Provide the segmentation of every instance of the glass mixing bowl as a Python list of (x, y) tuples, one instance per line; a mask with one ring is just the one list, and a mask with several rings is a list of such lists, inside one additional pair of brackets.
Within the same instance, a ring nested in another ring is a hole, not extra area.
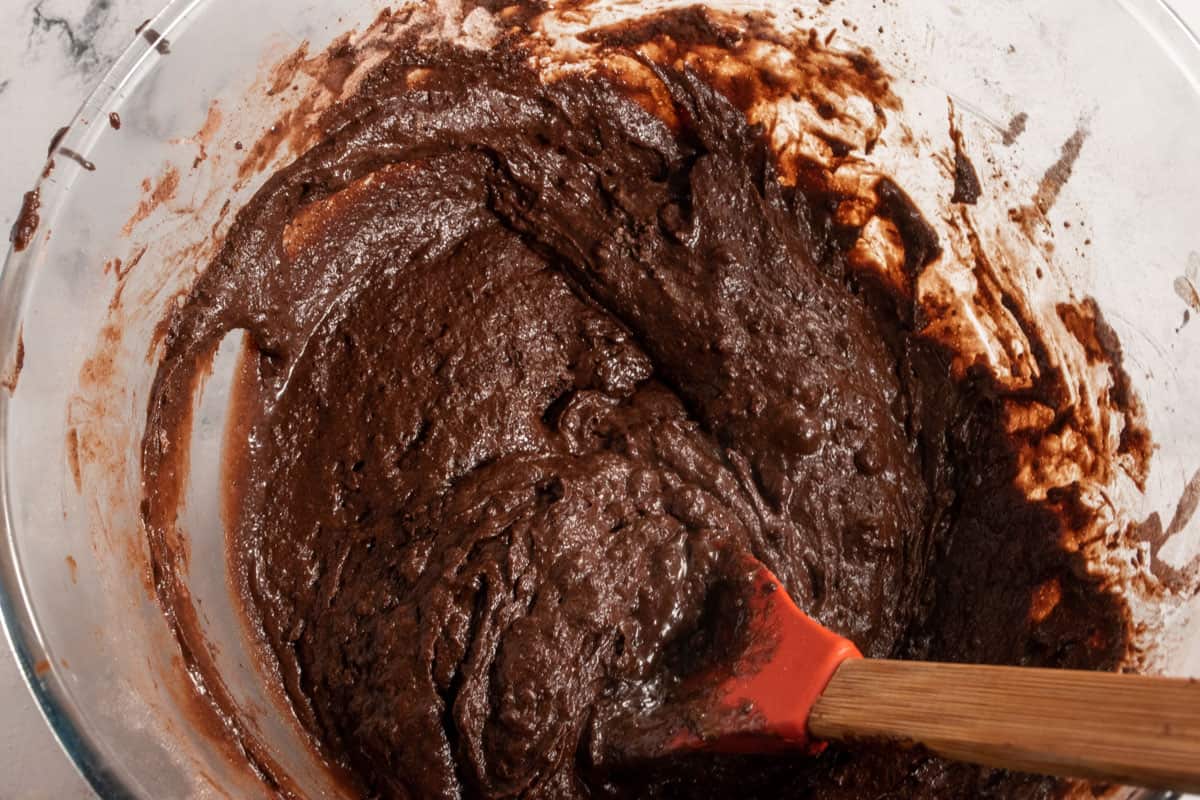
[[(240, 143), (254, 143), (296, 100), (288, 91), (270, 93), (270, 66), (308, 40), (315, 53), (345, 30), (366, 28), (385, 4), (374, 0), (174, 0), (127, 51), (81, 110), (61, 144), (97, 168), (63, 157), (41, 185), (41, 228), (27, 251), (10, 254), (0, 282), (0, 356), (10, 373), (21, 348), (25, 359), (14, 391), (0, 391), (0, 492), (5, 540), (0, 553), (0, 600), (7, 634), (30, 685), (58, 739), (93, 787), (106, 798), (258, 797), (272, 794), (217, 737), (195, 726), (195, 700), (164, 618), (148, 590), (150, 578), (138, 521), (140, 490), (138, 456), (149, 385), (155, 371), (155, 322), (206, 261), (232, 214), (263, 180), (261, 171), (239, 176)], [(1200, 313), (1200, 156), (1200, 46), (1160, 0), (1011, 0), (1005, 3), (885, 2), (804, 3), (802, 23), (873, 48), (884, 64), (906, 78), (904, 123), (916, 130), (944, 127), (949, 96), (974, 142), (1025, 126), (1018, 140), (974, 153), (985, 178), (1030, 185), (1061, 157), (1063, 143), (1079, 128), (1089, 137), (1051, 214), (1053, 261), (1077, 296), (1094, 296), (1118, 334), (1157, 445), (1146, 490), (1112, 498), (1122, 519), (1180, 521), (1175, 537), (1161, 547), (1147, 543), (1128, 556), (1134, 565), (1155, 558), (1184, 566), (1200, 551), (1200, 525), (1177, 503), (1200, 463), (1200, 320), (1185, 324), (1185, 313)], [(228, 391), (237, 342), (228, 342), (218, 354), (194, 419), (191, 475), (180, 521), (190, 540), (190, 586), (226, 683), (279, 763), (314, 798), (338, 793), (256, 667), (251, 644), (229, 600), (218, 502)], [(1170, 607), (1144, 612), (1156, 625), (1154, 667), (1172, 674), (1200, 676), (1200, 617), (1195, 599), (1180, 595)], [(287, 146), (261, 154), (264, 167), (293, 157)], [(717, 4), (736, 11), (769, 5), (729, 0)], [(300, 96), (313, 87), (301, 69), (295, 78)], [(454, 0), (438, 0), (439, 13), (458, 14)]]

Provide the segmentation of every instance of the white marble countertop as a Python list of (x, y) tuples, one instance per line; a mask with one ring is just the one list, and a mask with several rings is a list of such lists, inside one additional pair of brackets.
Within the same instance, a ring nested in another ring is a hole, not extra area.
[[(136, 28), (164, 5), (166, 0), (0, 0), (0, 120), (4, 145), (0, 150), (0, 230), (8, 232), (17, 214), (21, 194), (32, 185), (44, 159), (46, 147), (53, 133), (71, 118), (87, 94), (134, 37)], [(0, 800), (69, 800), (94, 796), (60, 751), (22, 681), (7, 645), (0, 644)], [(1193, 30), (1200, 31), (1200, 0), (1171, 0)]]

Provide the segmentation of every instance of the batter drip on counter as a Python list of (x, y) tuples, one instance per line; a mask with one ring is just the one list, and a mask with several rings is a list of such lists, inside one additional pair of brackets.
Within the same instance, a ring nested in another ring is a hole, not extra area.
[[(531, 70), (518, 42), (482, 54), (446, 46), (400, 45), (333, 114), (325, 140), (264, 184), (169, 324), (145, 436), (146, 515), (160, 597), (168, 607), (181, 600), (172, 573), (172, 522), (196, 376), (228, 333), (246, 332), (239, 405), (245, 434), (232, 452), (230, 556), (249, 616), (271, 650), (295, 711), (330, 760), (345, 766), (363, 797), (1048, 797), (1062, 790), (1055, 781), (960, 765), (886, 745), (834, 746), (821, 756), (701, 757), (627, 769), (600, 765), (595, 750), (607, 720), (653, 705), (695, 657), (710, 589), (731, 554), (750, 552), (770, 566), (805, 610), (872, 656), (1103, 669), (1117, 665), (1127, 642), (1124, 604), (1059, 544), (1059, 516), (1014, 490), (1015, 448), (999, 419), (1000, 390), (980, 371), (952, 381), (949, 351), (922, 338), (911, 301), (859, 276), (847, 263), (856, 232), (836, 222), (837, 195), (814, 176), (785, 187), (763, 133), (724, 95), (678, 61), (637, 56), (655, 76), (658, 109), (614, 74), (574, 71), (547, 83)], [(895, 180), (880, 180), (880, 213), (891, 217), (913, 271), (937, 257), (938, 242)], [(649, 37), (678, 27), (678, 42), (703, 38), (685, 13), (662, 15)], [(1043, 614), (1030, 614), (1031, 597), (1052, 580), (1058, 601)]]

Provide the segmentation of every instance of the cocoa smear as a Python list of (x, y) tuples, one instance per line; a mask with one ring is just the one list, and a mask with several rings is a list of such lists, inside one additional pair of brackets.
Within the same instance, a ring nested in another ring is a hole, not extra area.
[(1200, 594), (1200, 555), (1181, 566), (1168, 562), (1161, 554), (1163, 547), (1186, 526), (1194, 514), (1197, 506), (1200, 502), (1200, 471), (1190, 480), (1179, 501), (1168, 526), (1164, 527), (1161, 515), (1155, 511), (1145, 520), (1130, 526), (1130, 538), (1148, 544), (1150, 549), (1150, 571), (1165, 589), (1186, 599)]
[[(276, 786), (287, 780), (240, 720), (210, 657), (182, 578), (187, 549), (174, 522), (184, 479), (192, 395), (219, 341), (234, 329), (248, 332), (235, 404), (246, 432), (226, 445), (231, 553), (248, 615), (261, 628), (294, 711), (364, 795), (769, 796), (801, 790), (818, 797), (907, 796), (1045, 797), (1062, 783), (947, 762), (883, 744), (835, 746), (818, 759), (714, 757), (601, 769), (592, 749), (605, 721), (656, 703), (686, 668), (666, 657), (679, 642), (705, 641), (705, 608), (725, 551), (753, 553), (769, 564), (804, 608), (875, 656), (1108, 669), (1126, 658), (1130, 634), (1125, 604), (1067, 543), (1096, 520), (1075, 481), (1033, 502), (1017, 484), (1028, 461), (1047, 451), (1040, 480), (1113, 470), (1092, 418), (1076, 407), (1031, 314), (976, 253), (993, 314), (1017, 320), (1038, 369), (1031, 385), (1015, 389), (977, 364), (952, 378), (958, 340), (932, 324), (945, 300), (916, 290), (943, 247), (902, 187), (903, 177), (877, 179), (853, 196), (829, 183), (830, 166), (798, 151), (773, 152), (753, 117), (763, 100), (796, 94), (821, 103), (814, 81), (870, 97), (880, 117), (898, 102), (869, 54), (831, 54), (816, 38), (780, 36), (765, 17), (735, 18), (689, 8), (594, 32), (589, 41), (609, 53), (601, 70), (545, 82), (531, 71), (519, 12), (502, 46), (486, 56), (446, 46), (400, 43), (350, 99), (329, 109), (308, 153), (277, 174), (240, 213), (224, 249), (164, 324), (163, 360), (153, 388), (143, 449), (145, 512), (157, 595), (224, 730)], [(1109, 412), (1138, 416), (1110, 328), (1087, 306), (1069, 325), (1120, 383)], [(896, 232), (893, 275), (854, 255), (866, 227), (837, 215), (852, 200)], [(279, 124), (246, 169), (262, 168), (285, 138), (306, 143), (315, 133)], [(849, 162), (878, 136), (871, 127), (856, 142), (828, 142), (828, 158)], [(760, 47), (790, 48), (798, 67), (756, 60)], [(1135, 430), (1124, 454), (1138, 470), (1150, 444)], [(1058, 436), (1076, 429), (1090, 449), (1062, 454)]]
[(1034, 207), (1044, 215), (1054, 206), (1061, 191), (1072, 175), (1075, 163), (1079, 157), (1088, 135), (1087, 129), (1081, 127), (1074, 132), (1062, 146), (1059, 159), (1047, 169), (1040, 181), (1032, 202)]
[(1101, 405), (1098, 409), (1101, 418), (1095, 422), (1092, 448), (1102, 450), (1104, 445), (1096, 439), (1105, 431), (1110, 430), (1110, 415), (1119, 415), (1120, 438), (1116, 456), (1123, 471), (1144, 491), (1148, 474), (1149, 458), (1153, 448), (1149, 431), (1144, 422), (1145, 412), (1141, 400), (1133, 389), (1132, 380), (1124, 365), (1124, 354), (1119, 338), (1106, 319), (1094, 299), (1087, 298), (1075, 304), (1059, 304), (1055, 310), (1068, 330), (1084, 348), (1088, 363), (1106, 367), (1111, 381), (1111, 405)]
[(18, 333), (17, 342), (14, 350), (12, 363), (0, 380), (0, 386), (7, 390), (10, 395), (16, 391), (25, 360), (25, 347), (23, 339), (23, 324)]
[(949, 110), (950, 133), (954, 148), (953, 168), (954, 178), (954, 186), (951, 203), (975, 205), (981, 195), (982, 189), (976, 168), (967, 154), (961, 130), (956, 124), (953, 103)]
[(160, 55), (166, 55), (170, 53), (170, 41), (162, 36), (159, 32), (152, 28), (146, 27), (138, 31), (145, 41), (149, 43)]
[(77, 492), (82, 492), (82, 467), (80, 455), (79, 431), (73, 427), (67, 431), (65, 442), (65, 455), (68, 469)]
[(1164, 534), (1168, 538), (1183, 531), (1200, 507), (1200, 470), (1196, 471), (1186, 486), (1179, 500), (1171, 521)]
[(26, 249), (32, 241), (40, 223), (40, 189), (36, 188), (23, 194), (21, 206), (10, 234), (10, 239), (14, 252), (20, 252)]
[(124, 225), (122, 232), (124, 236), (129, 237), (136, 227), (150, 217), (156, 210), (175, 199), (180, 184), (180, 172), (173, 166), (167, 166), (159, 177), (155, 181), (143, 180), (142, 184), (143, 196), (134, 212)]
[(59, 145), (69, 130), (69, 126), (63, 126), (58, 129), (49, 142), (47, 153), (48, 157), (54, 155), (57, 150)]
[(76, 163), (85, 170), (89, 172), (94, 172), (97, 168), (94, 163), (76, 151), (72, 149), (64, 147), (58, 147), (57, 153), (68, 158)]
[(210, 106), (204, 122), (192, 139), (199, 151), (192, 165), (193, 169), (198, 168), (208, 157), (208, 148), (219, 131), (223, 120), (223, 112), (218, 101), (213, 101)]
[(1184, 323), (1188, 321), (1192, 310), (1200, 312), (1200, 254), (1194, 252), (1189, 255), (1188, 263), (1183, 274), (1174, 279), (1173, 286), (1177, 296), (1189, 307), (1184, 310)]
[[(314, 143), (321, 132), (336, 124), (335, 120), (324, 120), (321, 116), (334, 99), (345, 93), (347, 83), (368, 53), (350, 46), (350, 34), (340, 37), (322, 52), (310, 55), (308, 43), (303, 43), (270, 71), (265, 90), (268, 97), (300, 90), (303, 79), (306, 84), (296, 102), (290, 105), (247, 150), (239, 170), (239, 178), (243, 181), (272, 163), (280, 149), (286, 146), (290, 152), (299, 154)], [(373, 34), (385, 34), (391, 23), (390, 12), (384, 11), (363, 37), (368, 38)], [(235, 150), (243, 150), (245, 146), (240, 143), (235, 143)]]
[(1002, 131), (1002, 143), (1006, 146), (1010, 146), (1016, 143), (1017, 139), (1025, 132), (1029, 118), (1027, 113), (1021, 112), (1012, 117), (1004, 131)]

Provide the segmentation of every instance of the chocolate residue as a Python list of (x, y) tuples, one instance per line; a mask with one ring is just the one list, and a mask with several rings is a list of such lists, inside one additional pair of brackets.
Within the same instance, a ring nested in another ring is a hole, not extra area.
[(982, 192), (978, 176), (974, 166), (966, 154), (960, 141), (956, 140), (955, 147), (954, 169), (955, 177), (953, 194), (950, 202), (974, 205), (978, 200)]
[(340, 37), (321, 53), (316, 56), (310, 56), (307, 42), (303, 43), (286, 58), (271, 70), (267, 94), (272, 97), (286, 90), (297, 88), (296, 80), (299, 75), (305, 75), (321, 82), (328, 91), (335, 95), (341, 94), (347, 81), (357, 65), (360, 53), (350, 45), (351, 35), (347, 33)]
[(1200, 311), (1200, 289), (1193, 280), (1185, 276), (1181, 276), (1175, 279), (1174, 288), (1178, 297), (1186, 303), (1193, 310)]
[(279, 147), (286, 141), (291, 130), (291, 115), (289, 114), (281, 121), (275, 123), (267, 129), (251, 147), (247, 156), (242, 163), (239, 176), (245, 178), (256, 172), (260, 172), (273, 160)]
[(166, 55), (170, 53), (170, 41), (162, 36), (159, 32), (152, 28), (139, 29), (141, 36), (161, 54)]
[(141, 262), (148, 250), (148, 246), (141, 246), (122, 266), (121, 259), (116, 259), (114, 266), (114, 271), (119, 281), (122, 280)]
[(23, 195), (21, 207), (10, 233), (10, 239), (14, 252), (20, 252), (26, 249), (32, 241), (40, 223), (40, 189), (35, 188)]
[(66, 436), (65, 449), (66, 462), (76, 488), (77, 492), (82, 492), (82, 480), (78, 429), (73, 427), (69, 429)]
[(75, 162), (86, 171), (93, 172), (96, 170), (96, 165), (76, 151), (65, 147), (59, 147), (57, 153), (65, 156)]
[(192, 168), (196, 170), (208, 157), (208, 147), (219, 130), (223, 119), (223, 114), (219, 101), (213, 101), (210, 106), (204, 122), (192, 139), (198, 148), (198, 154), (193, 161)]
[[(340, 37), (321, 53), (310, 56), (308, 42), (303, 43), (269, 72), (264, 92), (270, 97), (286, 91), (300, 91), (296, 102), (275, 120), (249, 149), (239, 170), (239, 179), (244, 180), (254, 173), (260, 172), (273, 162), (281, 147), (297, 155), (316, 142), (322, 130), (334, 129), (344, 121), (337, 119), (337, 110), (329, 110), (329, 117), (323, 116), (335, 98), (342, 97), (353, 74), (375, 55), (371, 37), (380, 36), (386, 37), (394, 22), (390, 12), (384, 11), (362, 37), (364, 43), (360, 48), (351, 47), (349, 34)], [(245, 146), (238, 142), (234, 149), (243, 150)]]
[[(1200, 554), (1182, 567), (1177, 567), (1167, 561), (1161, 556), (1160, 551), (1170, 538), (1163, 528), (1161, 516), (1156, 512), (1142, 522), (1131, 526), (1131, 535), (1135, 540), (1147, 543), (1150, 547), (1150, 571), (1161, 587), (1167, 591), (1186, 598), (1200, 595)], [(1181, 505), (1191, 502), (1189, 497), (1195, 490), (1191, 487), (1197, 481), (1194, 476), (1188, 490), (1181, 500)]]
[(13, 361), (0, 380), (0, 386), (7, 390), (10, 395), (16, 391), (24, 364), (25, 356), (25, 348), (23, 340), (23, 324), (18, 333), (17, 340), (13, 355)]
[(75, 558), (68, 554), (65, 558), (65, 562), (68, 568), (71, 582), (73, 584), (77, 584), (78, 580), (78, 564)]
[[(1149, 468), (1149, 459), (1153, 448), (1149, 432), (1144, 423), (1145, 413), (1140, 399), (1132, 387), (1132, 381), (1124, 365), (1123, 349), (1115, 332), (1107, 322), (1093, 298), (1087, 298), (1081, 302), (1073, 304), (1059, 304), (1055, 309), (1067, 329), (1083, 347), (1088, 363), (1104, 366), (1108, 371), (1110, 380), (1109, 403), (1100, 405), (1096, 410), (1100, 417), (1091, 427), (1098, 432), (1106, 432), (1117, 428), (1120, 432), (1116, 454), (1117, 464), (1140, 489), (1144, 490)], [(1119, 426), (1114, 426), (1108, 417), (1114, 414), (1121, 418)], [(1103, 443), (1094, 440), (1090, 446), (1097, 451), (1103, 450)], [(1080, 408), (1077, 413), (1089, 413)]]
[(59, 145), (69, 130), (69, 126), (63, 126), (57, 130), (51, 139), (48, 146), (47, 155), (49, 157), (54, 155), (57, 150)]
[(122, 122), (121, 118), (117, 112), (110, 112), (108, 118), (110, 126), (115, 130), (120, 130), (122, 126)]
[(1196, 471), (1186, 486), (1177, 505), (1175, 512), (1165, 534), (1165, 538), (1169, 538), (1183, 531), (1195, 514), (1200, 504), (1200, 470)]
[(1009, 122), (1006, 128), (1002, 133), (1002, 143), (1006, 146), (1010, 146), (1014, 144), (1021, 135), (1025, 132), (1028, 120), (1028, 114), (1024, 112), (1020, 112), (1013, 117)]
[(1200, 554), (1182, 567), (1175, 567), (1165, 562), (1159, 555), (1161, 548), (1173, 537), (1183, 532), (1194, 517), (1200, 505), (1200, 470), (1197, 470), (1185, 486), (1170, 522), (1166, 529), (1162, 531), (1160, 518), (1155, 513), (1140, 532), (1150, 534), (1146, 540), (1151, 544), (1152, 572), (1168, 590), (1187, 596), (1200, 595)]
[[(751, 553), (768, 564), (803, 608), (874, 656), (1101, 669), (1122, 665), (1132, 635), (1126, 603), (1091, 565), (1080, 541), (1099, 520), (1082, 487), (1114, 469), (1102, 422), (1080, 405), (1023, 299), (1003, 283), (965, 215), (983, 309), (1024, 337), (1003, 354), (1013, 374), (995, 375), (938, 316), (950, 301), (930, 290), (944, 245), (896, 177), (873, 173), (860, 161), (898, 103), (874, 59), (775, 33), (768, 18), (683, 9), (590, 33), (592, 69), (534, 72), (545, 43), (510, 17), (507, 38), (487, 53), (407, 38), (313, 129), (314, 103), (280, 120), (243, 169), (266, 167), (281, 141), (314, 146), (264, 184), (185, 299), (170, 310), (142, 443), (145, 523), (157, 595), (179, 640), (186, 667), (238, 745), (270, 782), (287, 781), (234, 708), (203, 638), (185, 580), (186, 534), (177, 527), (195, 388), (226, 334), (246, 332), (235, 407), (246, 432), (228, 442), (231, 571), (294, 710), (330, 762), (347, 768), (361, 796), (906, 797), (1048, 797), (1060, 782), (941, 761), (923, 752), (876, 744), (832, 746), (822, 757), (703, 757), (625, 768), (596, 762), (607, 721), (656, 706), (691, 663), (672, 658), (709, 632), (706, 612), (725, 558)], [(1148, 449), (1115, 337), (1092, 305), (1060, 309), (1059, 314), (1115, 385), (1102, 414), (1124, 414), (1121, 467), (1136, 476)], [(777, 134), (774, 101), (808, 103), (824, 126), (816, 150)], [(873, 109), (867, 120), (850, 117), (849, 94)], [(334, 79), (362, 57), (346, 46)]]
[[(1185, 273), (1174, 280), (1173, 287), (1178, 297), (1192, 310), (1200, 312), (1200, 254), (1194, 252), (1190, 254)], [(1185, 308), (1185, 323), (1186, 325), (1188, 309)]]
[(1087, 129), (1081, 127), (1063, 144), (1059, 158), (1045, 173), (1032, 200), (1034, 207), (1044, 215), (1053, 207), (1062, 189), (1070, 179), (1073, 169), (1088, 135)]
[(967, 154), (961, 131), (955, 123), (953, 104), (951, 104), (949, 114), (950, 132), (954, 147), (954, 188), (951, 203), (975, 205), (983, 192), (977, 172)]
[(142, 182), (143, 195), (136, 210), (123, 227), (122, 234), (128, 238), (139, 224), (144, 221), (157, 209), (175, 198), (180, 182), (180, 172), (174, 167), (169, 165), (154, 183), (146, 180)]

